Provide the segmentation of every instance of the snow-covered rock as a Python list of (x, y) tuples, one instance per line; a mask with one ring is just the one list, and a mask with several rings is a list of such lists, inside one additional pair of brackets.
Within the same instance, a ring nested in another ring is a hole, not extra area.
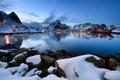
[(106, 72), (104, 76), (106, 80), (120, 80), (120, 71), (110, 71)]
[(7, 69), (1, 68), (0, 69), (0, 80), (43, 80), (41, 78), (36, 75), (35, 76), (27, 77), (20, 76), (16, 75), (12, 75)]
[(103, 78), (104, 73), (107, 71), (108, 71), (110, 70), (94, 67), (96, 66), (92, 63), (87, 62), (84, 60), (88, 57), (93, 56), (98, 59), (100, 59), (96, 56), (92, 55), (82, 55), (84, 56), (80, 56), (72, 58), (58, 60), (56, 61), (59, 66), (64, 72), (68, 80), (102, 80)]
[(26, 60), (27, 63), (33, 63), (31, 64), (36, 65), (40, 64), (41, 60), (41, 56), (40, 55), (36, 55), (34, 56), (28, 57)]
[(18, 71), (19, 67), (19, 66), (15, 67), (11, 67), (6, 69), (12, 74), (14, 74)]
[(0, 48), (0, 53), (8, 53), (10, 51), (6, 50), (1, 50)]
[(0, 60), (0, 68), (4, 68), (7, 67), (8, 64), (5, 62), (1, 62)]
[(25, 76), (28, 77), (35, 75), (35, 72), (39, 69), (36, 68), (34, 68), (28, 72)]
[(68, 80), (70, 79), (60, 78), (53, 74), (51, 74), (46, 77), (41, 80)]
[(41, 70), (37, 70), (35, 73), (37, 75), (39, 75), (43, 72)]
[(23, 63), (22, 63), (19, 68), (16, 74), (22, 76), (23, 76), (27, 73), (28, 69), (28, 65)]
[(47, 71), (50, 73), (52, 73), (57, 69), (55, 67), (51, 66), (50, 66)]
[(21, 53), (21, 54), (16, 55), (13, 59), (13, 62), (15, 60), (17, 62), (21, 62), (25, 61), (26, 57), (25, 55)]

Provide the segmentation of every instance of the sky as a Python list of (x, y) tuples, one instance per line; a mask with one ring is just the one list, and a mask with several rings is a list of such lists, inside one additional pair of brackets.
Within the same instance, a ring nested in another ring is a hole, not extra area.
[(8, 13), (12, 12), (13, 10), (18, 15), (22, 22), (38, 22), (48, 24), (58, 19), (62, 21), (64, 23), (70, 24), (71, 25), (84, 23), (88, 22), (102, 24), (100, 23), (104, 23), (108, 25), (114, 24), (112, 25), (120, 25), (120, 0), (1, 0), (0, 3), (0, 10), (4, 11)]

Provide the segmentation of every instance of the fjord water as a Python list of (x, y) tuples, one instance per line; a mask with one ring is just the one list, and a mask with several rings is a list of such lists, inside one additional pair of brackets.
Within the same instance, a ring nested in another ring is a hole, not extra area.
[(92, 34), (80, 33), (76, 33), (72, 34), (74, 33), (58, 34), (52, 33), (48, 33), (46, 34), (37, 34), (29, 35), (29, 38), (23, 40), (23, 42), (21, 46), (21, 47), (25, 47), (29, 48), (30, 47), (34, 47), (39, 50), (42, 51), (47, 50), (45, 49), (50, 50), (55, 50), (64, 49), (71, 52), (78, 53), (83, 53), (81, 54), (89, 53), (87, 54), (92, 53), (96, 53), (111, 54), (115, 54), (120, 52), (120, 35), (110, 34)]
[(95, 53), (110, 54), (114, 55), (115, 54), (120, 54), (120, 35), (112, 34), (99, 34), (101, 33), (95, 34), (78, 33), (66, 33), (62, 34), (50, 33), (46, 33), (44, 34), (33, 34), (21, 35), (21, 37), (20, 36), (20, 34), (18, 38), (18, 39), (15, 37), (10, 38), (10, 39), (14, 39), (13, 40), (10, 41), (16, 40), (15, 39), (18, 40), (19, 40), (19, 37), (23, 39), (23, 40), (20, 47), (24, 47), (28, 48), (33, 47), (40, 51), (51, 50), (55, 51), (56, 50), (64, 49), (71, 52), (84, 54), (89, 53), (87, 54), (91, 53)]

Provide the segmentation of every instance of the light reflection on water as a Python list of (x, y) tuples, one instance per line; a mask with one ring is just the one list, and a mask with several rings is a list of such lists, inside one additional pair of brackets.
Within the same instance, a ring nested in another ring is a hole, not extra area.
[[(120, 51), (120, 35), (112, 34), (99, 34), (101, 33), (96, 34), (92, 34), (88, 33), (90, 34), (82, 33), (71, 33), (57, 34), (50, 32), (51, 33), (39, 34), (31, 34), (23, 35), (25, 34), (19, 35), (11, 35), (9, 36), (10, 40), (10, 45), (11, 43), (16, 45), (20, 47), (24, 47), (28, 48), (33, 47), (39, 50), (40, 51), (45, 51), (46, 49), (49, 50), (55, 50), (53, 51), (60, 49), (64, 49), (71, 52), (82, 53), (82, 54), (85, 53), (97, 53), (112, 54), (119, 53)], [(0, 37), (0, 48), (2, 48), (1, 46), (2, 46), (6, 45), (5, 40), (5, 36), (1, 35)]]
[(34, 47), (39, 50), (42, 51), (46, 50), (47, 49), (53, 50), (64, 49), (71, 52), (82, 53), (99, 53), (110, 54), (114, 54), (120, 52), (120, 35), (110, 34), (88, 34), (84, 33), (80, 34), (79, 33), (71, 34), (68, 33), (64, 34), (57, 34), (59, 35), (52, 33), (48, 33), (46, 34), (39, 34), (29, 35), (31, 36), (27, 39), (22, 41), (24, 42), (23, 43), (21, 47), (25, 47), (29, 48), (30, 47)]

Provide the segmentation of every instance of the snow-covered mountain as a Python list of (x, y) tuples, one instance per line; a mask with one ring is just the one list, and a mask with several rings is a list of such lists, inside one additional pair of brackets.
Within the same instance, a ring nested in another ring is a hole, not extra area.
[(98, 24), (86, 23), (82, 24), (76, 25), (72, 28), (75, 29), (82, 29), (86, 30), (92, 28), (103, 28), (101, 27), (105, 28), (108, 27), (104, 24), (100, 24), (102, 25)]
[(11, 33), (24, 32), (28, 32), (29, 31), (28, 27), (22, 24), (19, 18), (16, 14), (15, 12), (9, 13), (11, 14), (6, 14), (5, 12), (1, 11), (0, 12), (0, 33)]
[(120, 27), (118, 27), (114, 25), (107, 26), (106, 24), (95, 24), (89, 23), (85, 23), (83, 24), (79, 24), (74, 26), (73, 29), (77, 29), (86, 30), (93, 30), (94, 31), (99, 29), (104, 30), (111, 30), (113, 32), (118, 32), (116, 33), (120, 32)]
[(63, 30), (66, 29), (70, 29), (70, 27), (68, 25), (64, 24), (63, 24), (58, 20), (56, 20), (56, 21), (50, 24), (47, 28), (49, 30), (54, 30), (59, 29)]

